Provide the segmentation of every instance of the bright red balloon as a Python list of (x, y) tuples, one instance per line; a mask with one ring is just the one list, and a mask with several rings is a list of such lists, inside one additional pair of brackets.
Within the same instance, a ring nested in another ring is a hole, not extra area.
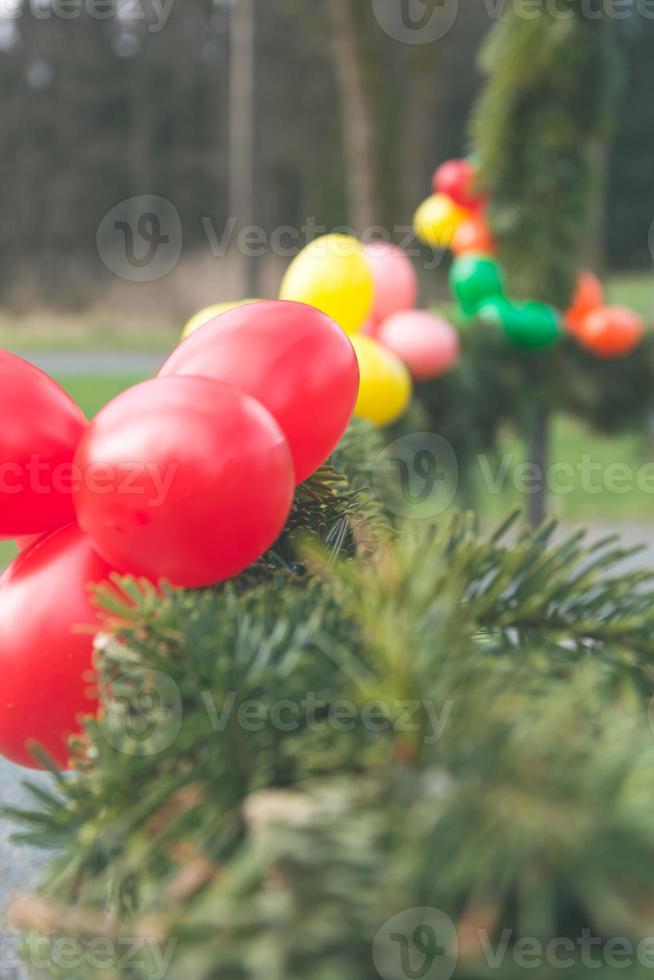
[(20, 553), (21, 552), (25, 551), (43, 535), (40, 534), (33, 535), (25, 535), (19, 536), (15, 539), (15, 543)]
[(375, 288), (373, 306), (369, 320), (376, 325), (396, 313), (415, 308), (418, 292), (418, 281), (415, 269), (407, 255), (397, 246), (389, 242), (377, 241), (364, 246), (365, 255), (373, 274)]
[(0, 579), (0, 753), (15, 762), (31, 768), (42, 768), (31, 754), (28, 743), (38, 742), (62, 769), (68, 766), (67, 737), (81, 731), (80, 717), (96, 714), (98, 702), (92, 679), (92, 634), (77, 628), (96, 625), (98, 620), (91, 602), (89, 585), (107, 580), (111, 567), (93, 551), (90, 542), (75, 525), (69, 525), (42, 537), (40, 542), (16, 558)]
[(434, 193), (441, 193), (446, 195), (459, 206), (464, 208), (475, 209), (483, 207), (487, 200), (486, 196), (478, 192), (475, 188), (477, 177), (476, 169), (470, 160), (462, 159), (455, 159), (446, 162), (437, 169), (433, 177), (433, 187)]
[(490, 227), (483, 216), (475, 216), (461, 223), (455, 231), (452, 242), (452, 251), (457, 256), (472, 253), (477, 254), (492, 255), (496, 254), (496, 247)]
[(11, 537), (50, 530), (74, 520), (72, 492), (74, 453), (87, 424), (83, 413), (66, 392), (42, 371), (23, 359), (5, 351), (0, 351), (0, 534)]
[(577, 334), (579, 342), (601, 358), (610, 359), (625, 356), (634, 351), (643, 338), (644, 329), (642, 317), (626, 307), (613, 306), (600, 308), (589, 313), (584, 320)]
[(120, 571), (188, 587), (206, 586), (236, 575), (260, 557), (273, 544), (287, 520), (294, 492), (293, 466), (289, 448), (281, 429), (263, 406), (242, 391), (214, 380), (197, 377), (166, 377), (147, 381), (122, 393), (95, 416), (74, 457), (82, 479), (74, 497), (79, 523), (99, 553)]
[(198, 329), (175, 349), (161, 370), (160, 375), (198, 375), (218, 379), (237, 386), (261, 402), (277, 421), (287, 439), (294, 461), (296, 482), (301, 483), (323, 463), (338, 443), (352, 416), (358, 392), (359, 372), (355, 353), (347, 336), (329, 317), (310, 306), (288, 301), (268, 301), (247, 305), (218, 316)]
[(604, 290), (601, 282), (595, 274), (589, 271), (582, 271), (578, 277), (576, 289), (571, 306), (566, 312), (564, 316), (565, 323), (569, 331), (574, 334), (579, 333), (585, 319), (589, 313), (602, 307), (604, 303)]
[(442, 318), (425, 311), (407, 311), (391, 317), (382, 324), (376, 339), (406, 364), (414, 378), (419, 381), (426, 381), (443, 375), (454, 367), (460, 354), (460, 342), (458, 333), (452, 325)]

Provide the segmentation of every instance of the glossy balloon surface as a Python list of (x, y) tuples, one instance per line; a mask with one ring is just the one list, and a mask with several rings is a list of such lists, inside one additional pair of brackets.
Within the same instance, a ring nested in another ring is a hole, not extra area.
[(463, 222), (469, 220), (470, 212), (461, 208), (448, 197), (443, 194), (436, 194), (426, 200), (418, 209), (414, 218), (414, 227), (417, 237), (422, 241), (434, 248), (443, 249), (451, 249), (457, 231)]
[(192, 316), (186, 324), (182, 333), (181, 339), (184, 339), (196, 330), (201, 326), (218, 316), (237, 308), (260, 301), (256, 299), (246, 299), (238, 301), (231, 301), (213, 305), (203, 309)]
[(464, 314), (471, 316), (475, 314), (480, 306), (488, 300), (502, 297), (504, 292), (504, 285), (502, 272), (499, 265), (494, 259), (487, 256), (475, 254), (469, 254), (456, 259), (452, 266), (450, 273), (450, 279), (451, 287), (459, 303)]
[(381, 427), (388, 425), (397, 420), (405, 411), (409, 404), (412, 392), (411, 378), (407, 368), (397, 357), (372, 338), (358, 335), (353, 341), (359, 362), (361, 377), (361, 381), (355, 414)]
[(324, 314), (304, 304), (270, 301), (239, 308), (223, 315), (198, 330), (174, 351), (162, 369), (160, 375), (200, 375), (228, 382), (239, 387), (262, 403), (274, 417), (287, 438), (293, 456), (297, 483), (302, 482), (322, 464), (337, 445), (351, 418), (356, 400), (359, 380), (357, 361), (351, 343), (340, 328)]
[(578, 277), (576, 289), (571, 306), (565, 313), (565, 324), (570, 332), (577, 334), (581, 328), (584, 321), (588, 314), (604, 305), (604, 291), (600, 280), (594, 273), (587, 271), (582, 271)]
[(81, 486), (75, 497), (78, 521), (98, 552), (118, 570), (185, 587), (205, 586), (234, 576), (259, 558), (275, 540), (285, 524), (292, 500), (294, 486), (292, 461), (288, 445), (277, 423), (262, 405), (243, 392), (217, 381), (198, 377), (164, 377), (138, 384), (111, 401), (95, 418), (79, 446), (76, 459), (81, 475)]
[(579, 341), (600, 358), (609, 359), (623, 357), (633, 352), (641, 342), (644, 334), (644, 326), (642, 318), (632, 310), (625, 307), (613, 306), (600, 308), (589, 313), (583, 322), (577, 335)]
[(5, 351), (0, 351), (0, 535), (12, 537), (55, 529), (74, 519), (72, 495), (74, 453), (87, 425), (84, 415), (67, 393), (46, 374), (23, 359)]
[(487, 255), (495, 255), (496, 247), (490, 227), (485, 219), (480, 216), (474, 216), (462, 222), (457, 229), (453, 237), (452, 250), (456, 256), (472, 253)]
[(417, 381), (425, 381), (441, 376), (451, 370), (457, 362), (460, 352), (460, 342), (458, 333), (452, 325), (442, 318), (423, 311), (408, 311), (403, 313), (399, 313), (385, 321), (380, 328), (377, 340), (403, 362)]
[(80, 718), (97, 712), (97, 697), (92, 676), (93, 636), (88, 627), (98, 624), (97, 615), (91, 602), (89, 585), (107, 580), (111, 567), (94, 552), (90, 542), (76, 526), (69, 525), (46, 536), (14, 560), (0, 580), (0, 753), (20, 765), (41, 768), (29, 749), (29, 742), (38, 742), (63, 769), (68, 761), (67, 737), (81, 730)]
[(418, 285), (417, 274), (411, 261), (401, 249), (392, 243), (384, 242), (373, 242), (365, 247), (365, 254), (372, 271), (374, 282), (374, 300), (370, 318), (375, 325), (398, 312), (413, 309), (415, 306), (418, 294)]
[(372, 308), (374, 293), (373, 275), (360, 242), (350, 236), (334, 234), (319, 238), (310, 243), (291, 263), (282, 282), (278, 298), (307, 304), (325, 313), (349, 334), (357, 332), (369, 316)]
[(517, 346), (527, 349), (534, 350), (547, 348), (557, 342), (562, 334), (561, 320), (556, 310), (546, 304), (535, 301), (516, 303), (503, 298), (499, 298), (485, 302), (478, 310), (478, 316), (482, 321), (500, 326), (510, 341)]
[(444, 162), (435, 172), (433, 178), (433, 192), (446, 195), (461, 207), (476, 209), (484, 205), (486, 198), (475, 186), (477, 175), (476, 169), (472, 161), (467, 159), (455, 159)]

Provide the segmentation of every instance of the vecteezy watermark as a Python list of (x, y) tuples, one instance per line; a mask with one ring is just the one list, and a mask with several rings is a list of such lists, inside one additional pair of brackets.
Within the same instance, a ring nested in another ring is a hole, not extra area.
[(372, 946), (373, 963), (382, 980), (449, 980), (464, 957), (467, 962), (474, 962), (500, 977), (510, 968), (512, 976), (516, 969), (527, 971), (557, 970), (573, 976), (581, 970), (622, 970), (637, 967), (654, 970), (654, 937), (645, 937), (635, 942), (626, 937), (599, 937), (589, 928), (582, 929), (577, 936), (553, 936), (549, 940), (520, 934), (508, 928), (495, 935), (483, 928), (465, 931), (465, 944), (460, 944), (456, 926), (450, 917), (439, 909), (428, 907), (407, 909), (386, 921), (376, 934)]
[(399, 516), (418, 518), (432, 518), (445, 511), (454, 502), (458, 485), (458, 465), (456, 455), (450, 443), (439, 435), (427, 432), (419, 432), (406, 435), (390, 443), (375, 460), (372, 470), (372, 485), (375, 492), (389, 510)]
[[(478, 454), (471, 462), (467, 477), (479, 491), (491, 496), (517, 494), (527, 497), (545, 491), (556, 497), (566, 497), (576, 494), (592, 497), (600, 495), (625, 496), (636, 492), (654, 497), (654, 463), (646, 462), (637, 467), (617, 459), (608, 463), (595, 459), (591, 453), (583, 453), (575, 462), (558, 461), (544, 468), (510, 453), (499, 455)], [(455, 500), (459, 487), (460, 470), (455, 450), (444, 437), (434, 433), (418, 432), (405, 435), (389, 444), (375, 460), (370, 477), (373, 490), (389, 511), (403, 517), (416, 519), (433, 518), (446, 511)]]
[(167, 24), (176, 0), (46, 0), (0, 0), (0, 21), (13, 21), (30, 16), (35, 20), (52, 20), (73, 21), (83, 16), (96, 20), (105, 20), (116, 19), (125, 27), (133, 26), (144, 28), (150, 33), (157, 33), (163, 30)]
[(222, 732), (231, 724), (253, 734), (269, 728), (275, 731), (290, 734), (302, 731), (345, 733), (361, 730), (375, 733), (391, 732), (419, 734), (425, 744), (434, 745), (440, 740), (452, 714), (454, 703), (451, 699), (438, 706), (429, 699), (416, 700), (404, 699), (388, 700), (376, 699), (360, 704), (348, 699), (326, 700), (315, 692), (306, 691), (300, 699), (281, 699), (268, 704), (256, 699), (238, 701), (237, 692), (230, 692), (219, 702), (208, 692), (203, 692), (202, 697), (213, 731)]
[(459, 11), (459, 0), (372, 0), (374, 14), (377, 21), (386, 34), (395, 40), (409, 45), (430, 44), (445, 37), (455, 25)]
[(162, 466), (151, 461), (125, 461), (119, 464), (93, 463), (83, 467), (74, 462), (53, 463), (43, 459), (37, 454), (31, 454), (24, 462), (8, 461), (0, 464), (0, 500), (15, 497), (27, 491), (36, 496), (46, 496), (53, 493), (67, 495), (76, 493), (83, 489), (92, 495), (105, 496), (111, 493), (127, 497), (139, 496), (146, 507), (156, 509), (166, 502), (173, 486), (179, 467), (175, 462)]
[[(455, 26), (459, 13), (459, 0), (371, 0), (374, 14), (378, 24), (386, 34), (398, 42), (411, 45), (431, 44), (445, 37)], [(579, 16), (588, 20), (606, 19), (616, 21), (622, 21), (634, 16), (639, 16), (650, 20), (654, 19), (654, 0), (604, 0), (600, 3), (596, 0), (581, 0), (573, 5), (567, 0), (481, 0), (481, 4), (490, 21), (498, 21), (509, 8), (519, 17), (525, 20), (535, 20), (541, 17), (564, 21)]]
[[(279, 699), (271, 702), (240, 698), (237, 691), (229, 691), (220, 697), (205, 689), (201, 694), (202, 709), (206, 715), (207, 731), (220, 735), (230, 728), (237, 728), (247, 733), (256, 734), (267, 730), (289, 735), (304, 731), (339, 734), (364, 731), (374, 735), (393, 732), (414, 735), (423, 745), (434, 745), (440, 741), (455, 709), (455, 702), (449, 699), (439, 705), (428, 699), (374, 699), (359, 703), (344, 698), (328, 701), (317, 692), (306, 691), (294, 698)], [(135, 668), (106, 683), (101, 692), (102, 708), (98, 720), (99, 732), (112, 747), (129, 755), (149, 756), (159, 754), (173, 744), (182, 729), (184, 714), (181, 692), (176, 682), (164, 671)], [(100, 634), (96, 640), (96, 649), (106, 654), (116, 650), (124, 657), (125, 650), (106, 634)]]
[[(102, 707), (98, 719), (99, 730), (110, 745), (119, 751), (131, 756), (152, 756), (160, 754), (172, 745), (180, 733), (183, 721), (183, 705), (179, 687), (171, 677), (162, 671), (141, 669), (125, 673), (102, 690)], [(101, 635), (96, 642), (97, 649), (112, 643), (111, 639)]]
[(583, 453), (575, 463), (561, 461), (554, 463), (544, 469), (534, 463), (519, 461), (511, 454), (505, 454), (497, 460), (483, 454), (478, 455), (477, 462), (485, 491), (491, 495), (500, 495), (510, 488), (527, 496), (546, 490), (554, 496), (565, 497), (578, 492), (591, 497), (604, 494), (622, 496), (638, 491), (648, 495), (654, 495), (654, 463), (645, 463), (638, 467), (616, 460), (606, 463), (597, 460), (589, 453)]
[[(351, 226), (328, 227), (309, 215), (298, 225), (281, 225), (269, 230), (260, 225), (242, 225), (232, 215), (220, 223), (208, 214), (199, 219), (200, 227), (196, 236), (205, 238), (209, 252), (215, 258), (222, 258), (232, 250), (247, 258), (262, 258), (270, 254), (289, 261), (310, 243), (329, 235), (325, 248), (337, 256), (347, 255), (347, 250), (372, 242), (394, 242), (411, 258), (420, 258), (425, 271), (433, 271), (441, 265), (446, 254), (446, 249), (430, 249), (420, 243), (412, 224), (398, 224), (391, 228), (381, 225), (372, 225), (359, 233)], [(122, 201), (107, 212), (101, 219), (96, 236), (98, 255), (107, 269), (119, 278), (134, 282), (150, 282), (163, 278), (174, 269), (182, 256), (184, 239), (180, 214), (172, 202), (157, 195), (139, 195)]]
[(438, 909), (426, 907), (404, 910), (384, 923), (375, 936), (372, 946), (372, 955), (374, 966), (382, 980), (449, 980), (455, 972), (458, 959), (458, 945), (456, 928), (451, 918)]
[[(87, 972), (107, 971), (107, 975), (142, 975), (155, 980), (163, 980), (168, 975), (178, 942), (172, 938), (165, 943), (150, 937), (92, 937), (82, 941), (73, 937), (51, 936), (30, 932), (21, 943), (22, 960), (38, 975), (50, 975), (54, 970), (59, 977), (75, 970), (77, 976)], [(0, 979), (4, 980), (5, 975), (0, 961)]]
[(102, 261), (113, 274), (122, 279), (133, 282), (151, 282), (161, 279), (173, 270), (181, 257), (183, 246), (183, 232), (181, 218), (175, 206), (168, 199), (154, 195), (139, 195), (122, 201), (107, 212), (99, 224), (96, 237), (97, 250)]

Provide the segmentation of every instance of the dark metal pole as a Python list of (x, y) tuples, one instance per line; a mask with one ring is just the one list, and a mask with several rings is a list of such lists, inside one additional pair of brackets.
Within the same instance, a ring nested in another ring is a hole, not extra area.
[(537, 479), (537, 484), (528, 495), (527, 509), (528, 521), (532, 527), (539, 527), (543, 522), (547, 512), (547, 470), (549, 462), (549, 414), (546, 408), (539, 406), (535, 409), (530, 436), (529, 461), (533, 466)]

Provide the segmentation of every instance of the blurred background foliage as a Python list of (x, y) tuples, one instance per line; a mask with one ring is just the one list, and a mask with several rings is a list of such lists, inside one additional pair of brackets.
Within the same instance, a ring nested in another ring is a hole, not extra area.
[[(73, 309), (113, 300), (122, 288), (133, 305), (137, 291), (115, 280), (99, 259), (95, 244), (98, 225), (107, 210), (129, 196), (152, 192), (170, 199), (181, 213), (184, 231), (184, 257), (176, 272), (150, 290), (140, 285), (137, 302), (178, 318), (205, 301), (235, 294), (229, 263), (212, 256), (207, 239), (208, 223), (219, 238), (230, 214), (230, 0), (175, 0), (164, 19), (150, 0), (104, 5), (123, 15), (99, 18), (86, 3), (71, 4), (75, 16), (54, 16), (37, 0), (11, 0), (0, 22), (0, 83), (2, 87), (3, 187), (0, 233), (0, 304), (21, 313), (43, 306)], [(481, 42), (494, 22), (486, 4), (461, 4), (454, 27), (441, 42), (425, 45), (398, 44), (380, 29), (371, 4), (348, 0), (255, 0), (256, 41), (255, 98), (255, 222), (268, 232), (283, 225), (302, 226), (308, 217), (329, 228), (345, 223), (408, 226), (416, 206), (428, 193), (430, 176), (437, 162), (467, 149), (467, 120), (482, 81), (476, 65)], [(624, 57), (620, 74), (619, 129), (606, 167), (607, 201), (595, 244), (598, 263), (616, 270), (646, 270), (652, 265), (647, 239), (654, 207), (652, 107), (654, 22), (634, 11), (618, 25)], [(425, 275), (426, 299), (437, 298), (442, 280), (432, 273)], [(284, 262), (280, 258), (262, 282), (275, 284)]]

